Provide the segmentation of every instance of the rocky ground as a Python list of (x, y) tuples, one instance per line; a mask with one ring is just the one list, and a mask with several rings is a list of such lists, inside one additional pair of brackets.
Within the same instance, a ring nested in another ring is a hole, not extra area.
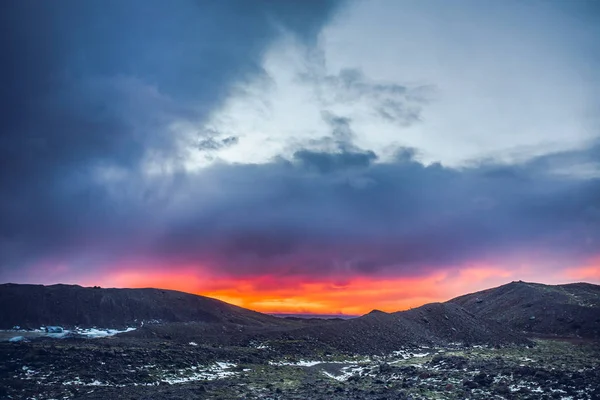
[(193, 342), (183, 343), (171, 340), (116, 337), (99, 339), (37, 339), (27, 342), (0, 342), (0, 398), (15, 399), (245, 399), (526, 399), (600, 399), (600, 346), (599, 342), (536, 339), (534, 345), (468, 346), (457, 343), (443, 346), (399, 349), (384, 356), (354, 355), (316, 348), (300, 357), (295, 350), (297, 340), (288, 343), (256, 342), (246, 346), (210, 346)]

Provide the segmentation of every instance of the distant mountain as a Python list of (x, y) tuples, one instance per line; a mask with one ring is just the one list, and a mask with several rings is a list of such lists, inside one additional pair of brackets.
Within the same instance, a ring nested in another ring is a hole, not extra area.
[(192, 321), (210, 323), (223, 323), (247, 325), (279, 324), (281, 319), (242, 308), (211, 298), (171, 290), (153, 289), (113, 289), (93, 288), (61, 284), (48, 286), (38, 285), (0, 284), (0, 329), (8, 329), (16, 325), (26, 328), (36, 328), (46, 325), (113, 328), (132, 326), (138, 326), (143, 322), (183, 322)]
[(359, 317), (359, 315), (337, 314), (309, 314), (303, 313), (299, 314), (287, 313), (271, 313), (267, 314), (270, 315), (282, 318), (295, 319), (307, 319), (311, 320), (332, 319), (350, 319), (354, 318)]
[(559, 285), (548, 285), (518, 281), (494, 288), (462, 296), (452, 299), (447, 303), (460, 305), (477, 316), (495, 320), (516, 331), (534, 334), (566, 336), (579, 336), (589, 338), (600, 338), (600, 285), (585, 283), (579, 283)]

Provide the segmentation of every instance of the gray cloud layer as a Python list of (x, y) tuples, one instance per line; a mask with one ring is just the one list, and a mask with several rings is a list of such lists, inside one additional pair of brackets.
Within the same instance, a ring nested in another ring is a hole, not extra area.
[[(350, 118), (324, 113), (332, 135), (297, 149), (290, 159), (280, 158), (261, 165), (217, 164), (195, 173), (176, 167), (168, 174), (149, 175), (141, 165), (148, 156), (177, 159), (181, 140), (166, 128), (176, 118), (202, 119), (219, 105), (233, 82), (260, 73), (260, 55), (284, 26), (306, 41), (313, 40), (336, 6), (325, 2), (180, 2), (173, 4), (128, 1), (47, 3), (24, 1), (2, 3), (2, 25), (9, 27), (9, 39), (1, 43), (5, 62), (0, 65), (3, 87), (0, 98), (3, 116), (0, 128), (0, 270), (13, 271), (42, 262), (64, 262), (79, 268), (99, 268), (138, 258), (153, 260), (156, 265), (203, 265), (233, 274), (413, 274), (473, 260), (502, 258), (508, 253), (534, 250), (547, 258), (583, 259), (595, 254), (600, 238), (600, 179), (596, 176), (576, 177), (556, 171), (584, 162), (598, 168), (600, 146), (594, 145), (583, 151), (547, 155), (514, 166), (483, 161), (461, 169), (419, 163), (415, 149), (398, 149), (396, 160), (378, 164), (375, 152), (354, 146)], [(419, 114), (405, 107), (407, 93), (403, 87), (371, 85), (360, 75), (347, 72), (329, 82), (372, 97), (381, 113), (410, 124)], [(206, 149), (231, 145), (236, 139), (217, 140), (209, 136), (190, 145)]]
[[(105, 188), (83, 182), (44, 207), (36, 200), (29, 202), (29, 216), (13, 215), (22, 233), (12, 248), (4, 240), (3, 265), (50, 258), (87, 266), (119, 265), (119, 261), (138, 258), (150, 260), (157, 265), (199, 265), (232, 274), (335, 275), (340, 273), (405, 275), (422, 273), (468, 262), (504, 260), (511, 254), (538, 255), (540, 260), (574, 262), (596, 255), (600, 234), (600, 180), (566, 178), (551, 172), (546, 165), (565, 156), (558, 154), (511, 166), (485, 163), (458, 170), (437, 164), (426, 166), (415, 160), (411, 149), (401, 149), (396, 162), (373, 163), (359, 157), (373, 153), (341, 150), (337, 152), (298, 151), (293, 160), (281, 160), (259, 165), (216, 165), (198, 173), (148, 178), (133, 172)], [(597, 146), (580, 157), (598, 151)]]
[[(178, 114), (185, 117), (203, 118), (221, 103), (232, 83), (261, 72), (262, 51), (285, 28), (310, 42), (334, 9), (335, 2), (278, 2), (262, 1), (250, 3), (243, 1), (219, 2), (181, 1), (175, 6), (159, 1), (63, 1), (56, 3), (27, 1), (2, 3), (2, 24), (8, 33), (2, 43), (3, 62), (0, 68), (3, 89), (0, 95), (0, 105), (3, 111), (0, 150), (2, 188), (7, 192), (20, 189), (35, 180), (39, 186), (74, 167), (104, 160), (129, 167), (135, 164), (150, 149), (167, 153), (175, 150), (176, 140), (164, 133), (164, 121), (158, 113)], [(139, 104), (151, 95), (149, 87), (172, 102), (152, 108), (153, 104)]]

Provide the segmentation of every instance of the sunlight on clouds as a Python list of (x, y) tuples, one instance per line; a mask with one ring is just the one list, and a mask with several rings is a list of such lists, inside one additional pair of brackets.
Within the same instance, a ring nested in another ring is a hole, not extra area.
[(431, 97), (432, 88), (423, 86), (405, 87), (393, 82), (380, 82), (365, 76), (358, 70), (329, 71), (320, 55), (321, 49), (309, 49), (288, 37), (276, 43), (265, 56), (263, 67), (266, 75), (238, 87), (222, 108), (214, 113), (203, 129), (218, 133), (221, 137), (228, 136), (239, 137), (239, 144), (215, 152), (215, 158), (230, 162), (259, 163), (268, 161), (277, 155), (290, 156), (297, 148), (310, 147), (311, 143), (331, 136), (331, 129), (323, 115), (329, 114), (350, 119), (351, 127), (356, 126), (361, 128), (353, 132), (352, 143), (358, 147), (375, 151), (385, 158), (392, 155), (390, 148), (399, 145), (397, 133), (382, 134), (374, 124), (390, 125), (396, 129), (404, 129), (418, 121), (422, 104)]
[[(469, 160), (492, 157), (509, 163), (558, 150), (583, 148), (595, 135), (593, 115), (589, 111), (589, 104), (595, 104), (594, 82), (586, 82), (577, 62), (581, 57), (566, 39), (552, 41), (531, 31), (528, 22), (519, 16), (534, 12), (526, 6), (497, 7), (502, 19), (490, 19), (477, 7), (463, 15), (450, 5), (435, 8), (425, 3), (357, 2), (325, 28), (316, 47), (308, 48), (288, 36), (280, 40), (266, 52), (263, 63), (264, 74), (249, 82), (240, 83), (225, 103), (202, 128), (226, 136), (239, 137), (239, 143), (206, 155), (192, 155), (188, 163), (199, 166), (219, 159), (230, 162), (262, 163), (280, 155), (289, 155), (296, 148), (331, 134), (322, 116), (323, 110), (350, 119), (356, 146), (375, 151), (384, 162), (399, 145), (418, 148), (425, 163), (440, 161), (447, 165), (460, 165)], [(535, 14), (541, 19), (539, 29), (551, 31), (558, 16), (553, 12), (543, 9)], [(363, 81), (358, 84), (348, 84), (343, 75), (358, 74)], [(472, 32), (486, 31), (485, 40)], [(505, 29), (505, 24), (511, 24), (511, 31)], [(561, 29), (574, 28), (564, 24)]]
[[(331, 68), (343, 68), (352, 65), (377, 78), (434, 85), (437, 89), (436, 101), (430, 104), (424, 112), (424, 122), (398, 135), (403, 143), (423, 150), (427, 159), (437, 159), (450, 166), (470, 159), (492, 156), (507, 162), (514, 162), (514, 153), (521, 147), (528, 146), (529, 157), (553, 151), (582, 147), (595, 136), (598, 119), (590, 114), (590, 104), (597, 104), (597, 81), (590, 81), (581, 61), (588, 54), (579, 48), (578, 37), (587, 37), (586, 30), (550, 6), (544, 7), (540, 4), (535, 8), (528, 4), (495, 3), (493, 13), (481, 3), (465, 9), (453, 2), (358, 2), (332, 24), (325, 28), (323, 47)], [(391, 127), (377, 126), (377, 134), (386, 133)], [(528, 16), (536, 16), (535, 30)]]
[(566, 269), (564, 272), (564, 276), (565, 276), (570, 280), (588, 281), (589, 282), (600, 283), (600, 257), (596, 257), (588, 262), (584, 266)]
[[(364, 275), (356, 274), (343, 277), (321, 277), (302, 275), (223, 275), (214, 270), (197, 266), (156, 265), (144, 262), (125, 262), (100, 274), (84, 274), (78, 278), (78, 283), (89, 286), (143, 288), (149, 287), (176, 290), (212, 297), (232, 304), (262, 312), (285, 313), (335, 313), (353, 315), (363, 314), (375, 309), (391, 312), (417, 307), (430, 302), (443, 302), (460, 295), (502, 285), (517, 280), (536, 282), (542, 280), (547, 284), (560, 284), (585, 280), (594, 283), (600, 283), (600, 264), (597, 257), (578, 267), (548, 269), (545, 262), (527, 264), (501, 263), (496, 264), (475, 262), (457, 266), (451, 266), (432, 272), (414, 276), (388, 275)], [(62, 281), (63, 275), (72, 269), (64, 263), (55, 264), (46, 262), (31, 270), (30, 277), (46, 276), (51, 280)]]

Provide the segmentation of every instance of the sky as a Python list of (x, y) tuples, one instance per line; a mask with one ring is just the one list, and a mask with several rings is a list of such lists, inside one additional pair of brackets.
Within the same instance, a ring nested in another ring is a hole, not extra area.
[(0, 21), (6, 32), (0, 42), (0, 108), (0, 282), (52, 284), (63, 283), (108, 287), (160, 287), (207, 295), (262, 312), (362, 314), (374, 309), (396, 311), (518, 280), (552, 284), (582, 281), (600, 283), (600, 40), (600, 5), (594, 0), (559, 1), (393, 0), (252, 1), (66, 0), (51, 2), (24, 0), (1, 3)]

